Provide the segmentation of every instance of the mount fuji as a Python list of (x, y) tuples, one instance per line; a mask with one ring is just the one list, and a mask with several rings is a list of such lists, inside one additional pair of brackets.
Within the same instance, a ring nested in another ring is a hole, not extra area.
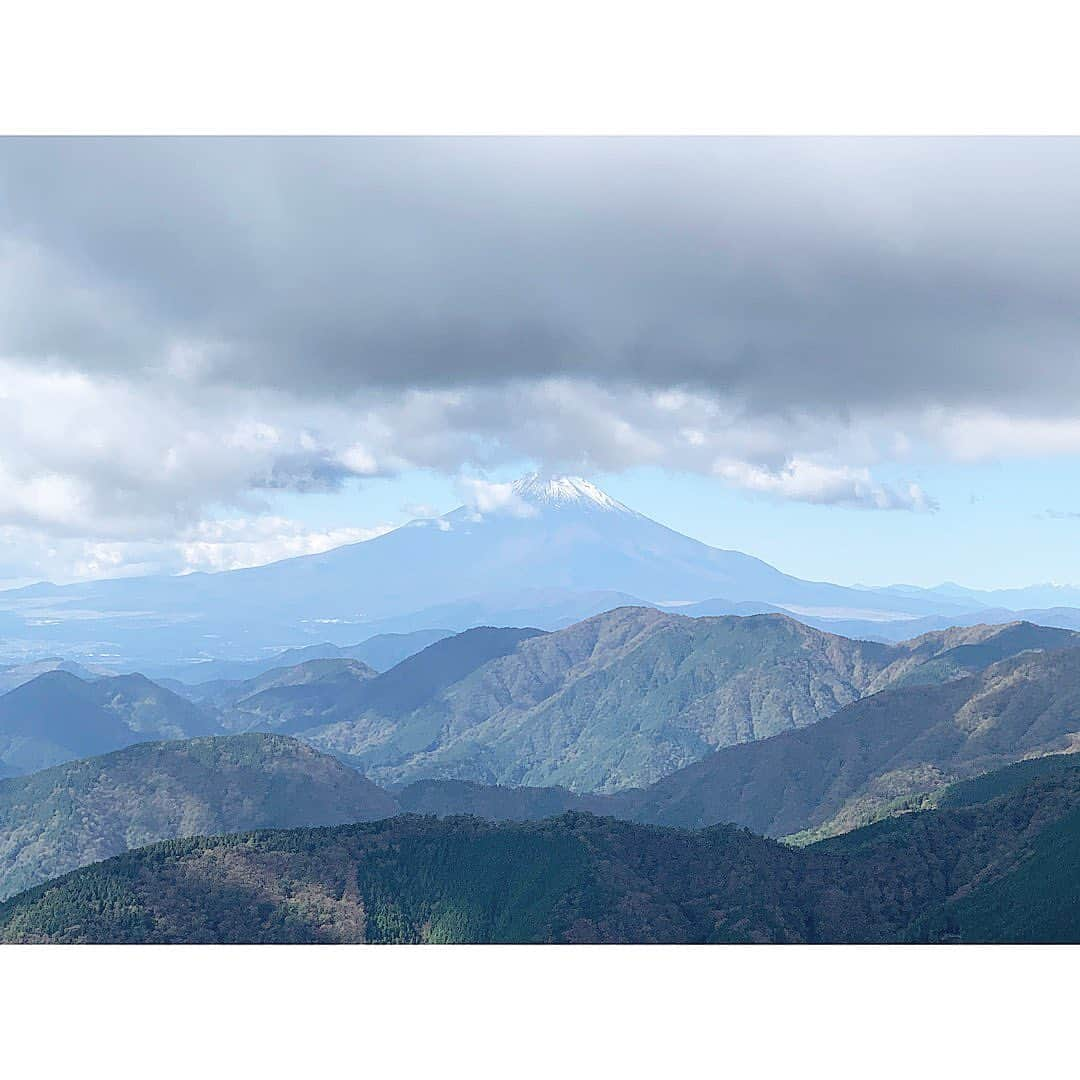
[(851, 588), (794, 578), (747, 554), (711, 547), (646, 518), (580, 477), (530, 475), (499, 489), (501, 498), (458, 508), (442, 516), (414, 520), (375, 539), (252, 568), (211, 574), (114, 579), (60, 586), (45, 583), (0, 594), (0, 633), (10, 641), (32, 641), (42, 650), (125, 667), (204, 657), (248, 657), (269, 649), (320, 641), (346, 644), (379, 632), (434, 628), (459, 629), (484, 623), (556, 627), (623, 604), (641, 603), (678, 608), (705, 601), (738, 614), (781, 609), (809, 616), (857, 619), (885, 619), (957, 613), (980, 606), (958, 598)]

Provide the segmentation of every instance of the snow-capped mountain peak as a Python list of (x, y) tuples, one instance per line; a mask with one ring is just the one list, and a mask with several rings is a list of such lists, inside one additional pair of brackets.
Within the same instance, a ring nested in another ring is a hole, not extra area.
[(539, 473), (531, 473), (520, 478), (512, 484), (514, 495), (525, 503), (542, 508), (557, 508), (575, 506), (600, 509), (608, 512), (633, 513), (628, 507), (608, 495), (590, 482), (580, 477), (563, 475), (545, 476)]

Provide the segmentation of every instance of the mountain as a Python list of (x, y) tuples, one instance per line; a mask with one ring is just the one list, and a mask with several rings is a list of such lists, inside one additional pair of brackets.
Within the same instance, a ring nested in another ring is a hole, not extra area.
[(0, 905), (0, 940), (9, 942), (110, 943), (542, 942), (715, 943), (737, 942), (1080, 941), (1080, 768), (1072, 767), (1015, 782), (989, 780), (983, 792), (970, 788), (963, 804), (903, 816), (803, 849), (787, 847), (729, 826), (693, 831), (649, 827), (575, 812), (541, 822), (495, 825), (472, 818), (403, 817), (366, 824), (171, 840), (121, 855), (29, 890)]
[[(515, 785), (563, 785), (575, 790), (601, 791), (647, 783), (721, 746), (813, 722), (856, 698), (892, 657), (887, 647), (833, 638), (779, 616), (692, 620), (647, 608), (624, 608), (589, 619), (564, 630), (525, 639), (505, 655), (457, 675), (426, 700), (384, 701), (375, 697), (382, 683), (405, 674), (402, 665), (369, 684), (362, 696), (339, 708), (340, 720), (318, 728), (289, 727), (320, 748), (345, 756), (382, 783), (402, 783), (428, 776)], [(445, 648), (458, 639), (448, 639), (405, 662), (420, 669), (432, 650)]]
[[(247, 680), (220, 680), (190, 685), (180, 684), (177, 693), (205, 708), (230, 709), (241, 707), (241, 703), (261, 693), (286, 687), (317, 684), (312, 693), (320, 693), (330, 686), (351, 688), (376, 677), (378, 672), (363, 662), (348, 658), (311, 659), (288, 667), (276, 668)], [(226, 721), (222, 726), (237, 726)]]
[[(899, 642), (926, 633), (960, 626), (1001, 625), (1021, 621), (1047, 627), (1080, 631), (1080, 608), (1060, 608), (1030, 609), (986, 608), (944, 616), (939, 615), (914, 618), (875, 620), (824, 618), (805, 615), (793, 615), (800, 620), (819, 629), (844, 636), (890, 643)], [(699, 615), (698, 604), (679, 609), (682, 614)]]
[(694, 835), (570, 815), (540, 824), (496, 826), (473, 819), (398, 818), (373, 824), (169, 841), (100, 863), (25, 893), (0, 906), (0, 940), (30, 942), (252, 942), (257, 943), (384, 942), (703, 941), (725, 933), (744, 940), (801, 939), (806, 935), (797, 871), (803, 855), (727, 828)]
[(799, 614), (854, 618), (883, 618), (968, 612), (981, 605), (959, 598), (880, 593), (797, 579), (749, 555), (708, 546), (668, 528), (623, 505), (581, 478), (529, 476), (515, 482), (501, 505), (481, 511), (466, 505), (438, 518), (418, 519), (371, 540), (253, 568), (210, 574), (114, 579), (63, 586), (43, 584), (0, 593), (0, 631), (11, 638), (28, 639), (86, 663), (107, 653), (113, 662), (148, 670), (157, 665), (206, 659), (207, 642), (213, 641), (216, 660), (248, 659), (284, 642), (310, 643), (314, 633), (337, 645), (356, 638), (360, 627), (374, 633), (460, 625), (443, 619), (448, 605), (477, 608), (486, 623), (534, 623), (510, 617), (550, 592), (555, 606), (573, 620), (612, 607), (611, 594), (663, 605), (720, 598), (782, 606)]
[(1080, 587), (1048, 583), (1023, 587), (986, 590), (972, 589), (950, 582), (931, 588), (922, 588), (914, 586), (896, 585), (885, 587), (869, 587), (872, 592), (927, 599), (944, 599), (955, 602), (975, 604), (988, 608), (1002, 607), (1015, 611), (1037, 608), (1080, 607)]
[(137, 674), (84, 680), (52, 670), (0, 697), (0, 764), (9, 776), (144, 741), (263, 729), (298, 735), (389, 784), (436, 776), (519, 786), (564, 786), (577, 791), (612, 791), (651, 783), (722, 746), (811, 724), (861, 696), (900, 682), (943, 682), (979, 669), (999, 657), (1029, 649), (1057, 648), (1076, 639), (1070, 632), (1028, 626), (965, 628), (931, 634), (899, 646), (847, 641), (777, 615), (692, 619), (647, 608), (621, 609), (548, 635), (534, 629), (480, 628), (442, 639), (380, 675), (353, 658), (314, 660), (246, 680), (184, 688), (191, 702)]
[[(645, 787), (626, 789), (607, 795), (573, 792), (562, 787), (495, 786), (460, 780), (423, 779), (403, 786), (396, 795), (404, 811), (445, 815), (469, 813), (496, 820), (528, 820), (576, 809), (642, 822), (697, 827), (731, 821), (774, 836), (806, 831), (804, 840), (843, 831), (882, 816), (934, 804), (935, 795), (951, 778), (1020, 758), (1071, 748), (1069, 721), (1058, 723), (1063, 739), (1038, 740), (1018, 726), (1013, 737), (1005, 730), (989, 766), (975, 755), (979, 740), (945, 753), (937, 747), (949, 723), (966, 723), (968, 701), (1002, 712), (1041, 708), (1030, 683), (1019, 681), (1029, 698), (986, 696), (986, 688), (1037, 677), (1044, 686), (1062, 682), (1062, 662), (1080, 659), (1076, 634), (1017, 623), (1010, 627), (963, 628), (926, 635), (886, 654), (888, 661), (869, 681), (865, 692), (872, 695), (805, 729), (718, 751)], [(1068, 656), (1042, 657), (1037, 652), (1073, 646)], [(942, 702), (952, 704), (958, 720), (941, 717)], [(985, 719), (981, 735), (1004, 720)], [(1017, 662), (1002, 668), (993, 667), (1001, 656)], [(987, 672), (980, 681), (966, 677), (973, 672)], [(868, 716), (878, 718), (874, 724), (862, 724)], [(924, 727), (938, 725), (930, 736)]]
[(726, 748), (658, 781), (644, 792), (627, 793), (619, 812), (640, 821), (693, 828), (719, 821), (736, 823), (766, 835), (783, 836), (810, 830), (811, 837), (839, 832), (905, 806), (905, 801), (936, 790), (952, 780), (968, 777), (1026, 758), (1072, 750), (1080, 746), (1080, 647), (1056, 651), (1023, 653), (991, 665), (982, 672), (937, 686), (914, 686), (880, 692), (850, 705), (811, 727), (750, 744)]
[(388, 817), (398, 812), (397, 801), (353, 770), (295, 740), (265, 733), (170, 742), (142, 743), (110, 754), (61, 765), (29, 776), (0, 781), (0, 899), (64, 872), (136, 847), (169, 837), (315, 825), (330, 825)]
[(1058, 756), (1032, 770), (1027, 762), (946, 789), (936, 810), (903, 815), (811, 846), (809, 852), (848, 865), (854, 872), (849, 879), (854, 889), (877, 886), (882, 910), (901, 908), (903, 925), (895, 939), (915, 943), (1080, 943), (1080, 800), (1080, 758), (1072, 754)]
[(34, 661), (0, 667), (0, 694), (5, 693), (47, 672), (58, 670), (67, 672), (83, 679), (92, 679), (99, 676), (103, 672), (94, 672), (77, 663), (57, 657), (52, 657)]
[(214, 719), (186, 700), (137, 674), (102, 678), (87, 682), (68, 672), (53, 669), (0, 696), (0, 761), (11, 773), (31, 772), (68, 760), (104, 753), (136, 742), (154, 739), (188, 737), (212, 733), (218, 730)]
[[(233, 728), (244, 729), (254, 727), (282, 731), (306, 731), (318, 726), (346, 724), (355, 737), (369, 725), (363, 716), (374, 713), (385, 722), (419, 709), (440, 693), (492, 659), (508, 654), (521, 642), (543, 633), (532, 629), (481, 627), (440, 640), (376, 677), (368, 668), (362, 673), (349, 668), (312, 679), (295, 678), (234, 701), (224, 721)], [(315, 661), (289, 671), (307, 670), (314, 664), (343, 664), (339, 661)]]
[(352, 645), (339, 646), (329, 642), (282, 650), (259, 660), (208, 660), (197, 664), (175, 665), (155, 665), (148, 669), (149, 675), (161, 684), (171, 685), (174, 680), (181, 685), (180, 693), (188, 684), (195, 690), (210, 683), (247, 681), (277, 669), (292, 667), (310, 660), (333, 659), (351, 659), (360, 661), (378, 672), (384, 671), (436, 641), (451, 635), (455, 631), (439, 629), (422, 629), (409, 633), (392, 633), (378, 634)]
[[(854, 641), (822, 633), (781, 615), (690, 619), (649, 608), (626, 608), (600, 615), (558, 632), (537, 636), (433, 693), (428, 700), (387, 706), (377, 697), (380, 686), (407, 673), (403, 667), (380, 676), (347, 702), (338, 703), (324, 725), (304, 727), (303, 687), (291, 693), (290, 704), (302, 718), (283, 727), (322, 749), (345, 757), (381, 783), (404, 784), (420, 778), (447, 778), (510, 786), (563, 786), (578, 792), (608, 792), (649, 784), (722, 747), (763, 738), (814, 723), (854, 701), (899, 680), (946, 681), (1022, 649), (1055, 648), (1080, 639), (1070, 632), (1037, 628), (982, 627), (932, 634), (898, 646)], [(430, 650), (406, 662), (421, 668)]]

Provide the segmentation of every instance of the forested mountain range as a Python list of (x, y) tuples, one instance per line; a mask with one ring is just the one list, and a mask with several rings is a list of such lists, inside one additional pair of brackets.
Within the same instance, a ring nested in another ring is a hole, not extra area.
[(889, 690), (858, 701), (810, 728), (744, 746), (728, 748), (663, 779), (639, 796), (631, 797), (634, 818), (684, 827), (729, 820), (775, 837), (815, 828), (818, 835), (842, 831), (888, 810), (893, 801), (930, 792), (953, 780), (969, 777), (1025, 758), (1077, 749), (1080, 744), (1080, 648), (1022, 654), (999, 662), (981, 673), (936, 686), (918, 686)]
[(1080, 932), (1080, 831), (1080, 769), (1062, 759), (1060, 768), (994, 775), (960, 788), (937, 809), (911, 813), (805, 848), (790, 848), (728, 825), (695, 831), (650, 827), (574, 812), (539, 823), (493, 825), (474, 818), (401, 817), (375, 823), (167, 841), (101, 862), (20, 894), (0, 907), (0, 939), (16, 942), (713, 942), (1076, 941)]
[[(361, 687), (342, 684), (339, 693), (317, 698), (312, 687), (302, 686), (249, 699), (244, 707), (268, 728), (292, 733), (357, 765), (381, 784), (399, 784), (422, 778), (447, 778), (513, 786), (563, 786), (579, 792), (609, 792), (648, 785), (721, 748), (809, 726), (864, 696), (894, 685), (944, 682), (982, 669), (998, 658), (1033, 649), (1053, 649), (1080, 641), (1074, 632), (1027, 625), (964, 628), (932, 633), (897, 646), (854, 641), (817, 631), (784, 616), (689, 618), (645, 608), (622, 608), (549, 634), (532, 633), (501, 655), (431, 680), (421, 676), (452, 649), (464, 649), (478, 630), (442, 641)], [(399, 684), (417, 688), (406, 697), (391, 688)]]
[[(825, 837), (927, 803), (926, 798), (949, 783), (1028, 758), (1073, 751), (1080, 747), (1080, 648), (1025, 652), (990, 665), (980, 672), (935, 685), (921, 685), (911, 669), (898, 677), (899, 685), (864, 698), (807, 727), (717, 751), (644, 787), (603, 795), (576, 793), (563, 788), (515, 788), (429, 779), (409, 784), (396, 793), (404, 809), (437, 814), (472, 812), (498, 819), (526, 820), (563, 810), (585, 810), (641, 822), (695, 828), (728, 821), (777, 838), (807, 832), (805, 839)], [(981, 644), (956, 646), (927, 663), (938, 674), (958, 671), (955, 649), (966, 663), (976, 664), (1001, 652), (1000, 644), (985, 639)]]
[(243, 680), (220, 680), (182, 688), (183, 696), (137, 675), (81, 679), (66, 671), (51, 670), (0, 697), (0, 765), (13, 775), (145, 740), (260, 730), (293, 734), (344, 759), (384, 785), (437, 777), (516, 786), (562, 786), (581, 792), (612, 792), (650, 785), (721, 748), (811, 726), (845, 706), (887, 688), (942, 684), (979, 671), (1002, 657), (1072, 645), (1079, 637), (1072, 632), (1022, 624), (942, 630), (896, 646), (854, 641), (818, 631), (781, 615), (688, 618), (645, 608), (623, 608), (549, 634), (533, 629), (479, 628), (441, 639), (381, 673), (353, 658), (313, 659)]

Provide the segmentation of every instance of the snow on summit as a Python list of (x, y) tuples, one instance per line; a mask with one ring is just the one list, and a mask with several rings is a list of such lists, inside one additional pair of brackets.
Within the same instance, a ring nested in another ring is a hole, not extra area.
[(585, 479), (575, 476), (544, 476), (538, 473), (530, 473), (513, 482), (513, 493), (524, 502), (542, 507), (585, 506), (594, 506), (606, 511), (633, 513), (628, 507), (610, 496)]

